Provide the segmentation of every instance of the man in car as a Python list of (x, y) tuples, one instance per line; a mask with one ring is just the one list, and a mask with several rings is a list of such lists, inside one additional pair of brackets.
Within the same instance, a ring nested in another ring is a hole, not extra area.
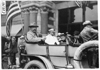
[(49, 32), (47, 36), (46, 35), (45, 43), (49, 44), (50, 45), (56, 45), (60, 44), (56, 36), (55, 37), (55, 33), (54, 29), (49, 29)]
[[(94, 35), (98, 35), (98, 31), (95, 29), (93, 29), (92, 24), (90, 21), (85, 21), (83, 24), (84, 27), (80, 34), (80, 36), (83, 40), (83, 42), (88, 42), (86, 41), (92, 40)], [(94, 67), (96, 63), (96, 59), (99, 57), (94, 55), (97, 55), (94, 53), (94, 49), (93, 48), (89, 48), (91, 49), (88, 49), (88, 51), (86, 55), (87, 55), (88, 63), (89, 63), (89, 67), (92, 68)], [(92, 39), (91, 40), (91, 38), (92, 38)]]
[(83, 42), (85, 42), (89, 41), (92, 36), (99, 33), (98, 32), (96, 29), (93, 29), (92, 24), (90, 21), (86, 21), (83, 23), (83, 27), (84, 27), (80, 34), (80, 35), (83, 40)]
[(29, 25), (30, 30), (27, 32), (27, 39), (29, 42), (33, 42), (35, 44), (36, 42), (36, 44), (42, 40), (45, 38), (43, 38), (38, 36), (37, 32), (37, 28), (38, 26), (36, 24), (32, 23)]

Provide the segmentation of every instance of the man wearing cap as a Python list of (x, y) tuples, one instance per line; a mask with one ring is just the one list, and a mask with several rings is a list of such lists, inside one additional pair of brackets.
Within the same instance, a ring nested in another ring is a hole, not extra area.
[(54, 29), (49, 29), (49, 33), (46, 37), (45, 42), (46, 43), (50, 45), (60, 44), (56, 36), (55, 37), (55, 33)]
[(89, 41), (89, 40), (93, 35), (98, 34), (98, 31), (92, 28), (92, 23), (89, 21), (85, 21), (83, 24), (84, 27), (80, 34), (81, 38), (82, 36), (83, 42), (85, 42)]
[(27, 38), (29, 42), (37, 43), (41, 41), (43, 38), (39, 37), (38, 38), (37, 32), (37, 28), (38, 26), (37, 25), (32, 23), (32, 25), (31, 23), (29, 27), (30, 29), (27, 33)]

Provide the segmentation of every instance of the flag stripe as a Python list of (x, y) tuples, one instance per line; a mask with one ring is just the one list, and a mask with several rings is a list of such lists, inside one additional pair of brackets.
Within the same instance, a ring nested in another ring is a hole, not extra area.
[[(10, 22), (8, 22), (8, 24), (6, 25), (6, 32), (8, 36), (10, 36), (11, 26), (13, 24), (11, 23), (12, 21), (11, 19)], [(10, 23), (10, 24), (9, 24)]]
[(20, 14), (21, 14), (21, 10), (18, 2), (14, 2), (10, 4), (9, 9), (7, 14), (6, 27), (6, 32), (9, 37), (10, 35), (10, 34), (12, 23), (12, 19), (16, 16)]
[(14, 2), (16, 3), (12, 3), (9, 7), (9, 9), (10, 9), (15, 6), (18, 6), (18, 2)]
[(14, 12), (20, 9), (17, 7), (15, 7), (13, 8), (8, 12), (7, 17)]
[(21, 13), (19, 9), (18, 11), (16, 11), (10, 15), (7, 19), (7, 22), (9, 22), (9, 20)]
[[(16, 11), (18, 9), (20, 10), (19, 7), (18, 3), (14, 3), (14, 4), (12, 3), (11, 6), (9, 7), (9, 11), (8, 11), (7, 18), (11, 12), (12, 13), (15, 10)], [(12, 4), (13, 4), (13, 5)]]
[(9, 10), (14, 7), (19, 6), (17, 4), (12, 6), (9, 8)]
[(76, 1), (74, 2), (78, 5), (77, 6), (82, 8), (83, 4), (85, 6), (89, 6), (90, 2), (91, 1)]
[(77, 7), (82, 7), (82, 1), (75, 1), (75, 3), (79, 6)]

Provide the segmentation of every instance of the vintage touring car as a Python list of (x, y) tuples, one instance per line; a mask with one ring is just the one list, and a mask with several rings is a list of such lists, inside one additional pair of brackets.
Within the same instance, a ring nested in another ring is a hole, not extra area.
[[(98, 57), (98, 41), (96, 40), (89, 41), (84, 43), (80, 45), (81, 44), (70, 44), (68, 38), (66, 44), (67, 45), (51, 45), (43, 44), (45, 45), (34, 44), (30, 42), (27, 42), (26, 40), (25, 46), (20, 46), (20, 67), (26, 69), (60, 69), (64, 68), (65, 69), (80, 68), (98, 68), (99, 63), (97, 62), (99, 62)], [(88, 51), (89, 53), (87, 53)], [(89, 51), (90, 49), (90, 52)]]

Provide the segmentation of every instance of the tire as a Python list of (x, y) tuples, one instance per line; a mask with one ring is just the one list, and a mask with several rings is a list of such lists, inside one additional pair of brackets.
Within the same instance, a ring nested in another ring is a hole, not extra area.
[(85, 43), (80, 46), (79, 46), (74, 55), (74, 67), (77, 68), (83, 68), (83, 67), (80, 61), (78, 60), (81, 60), (80, 55), (81, 57), (81, 53), (84, 52), (82, 51), (92, 46), (97, 47), (98, 47), (99, 42), (95, 40), (93, 41), (89, 41)]
[[(24, 69), (46, 69), (43, 63), (38, 60), (33, 60), (29, 62), (25, 65)], [(32, 67), (31, 68), (31, 66), (32, 66)]]

